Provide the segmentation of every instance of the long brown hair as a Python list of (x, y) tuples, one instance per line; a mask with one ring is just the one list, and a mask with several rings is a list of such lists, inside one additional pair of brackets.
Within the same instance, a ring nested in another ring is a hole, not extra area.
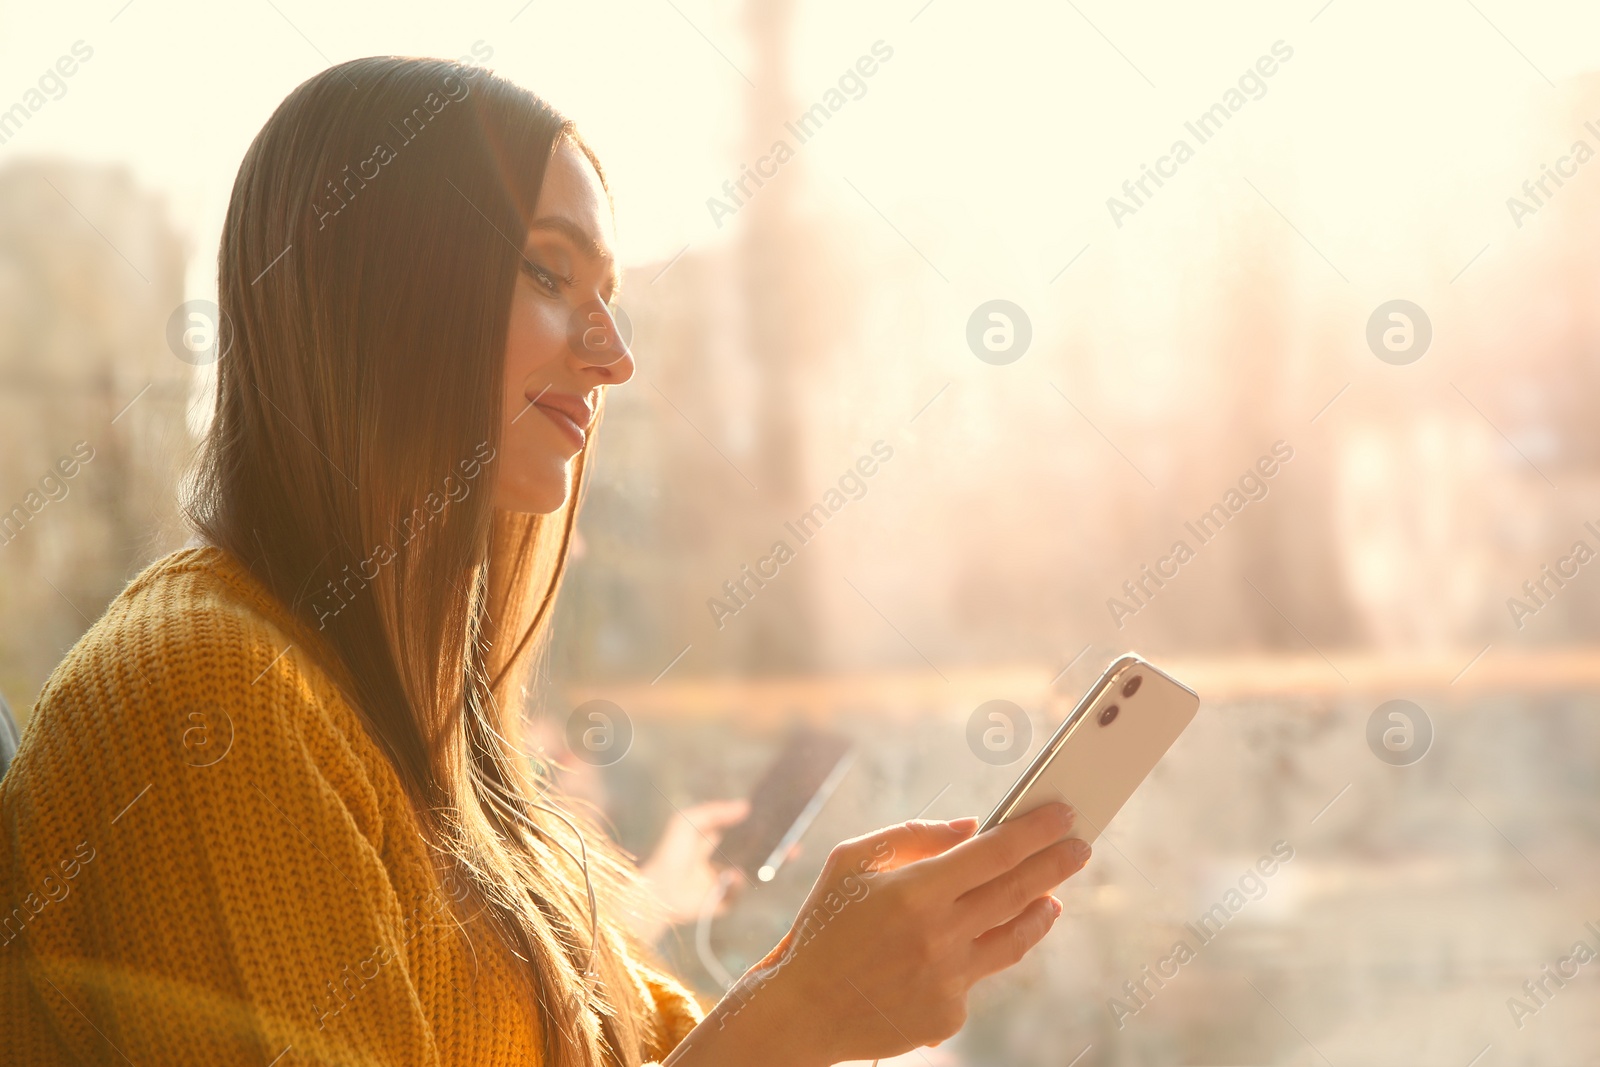
[(579, 146), (604, 174), (569, 122), (529, 91), (489, 73), (447, 61), (378, 57), (342, 63), (307, 80), (283, 101), (251, 144), (233, 187), (219, 255), (219, 301), (228, 351), (219, 360), (217, 403), (187, 500), (188, 514), (203, 538), (239, 558), (292, 609), (396, 770), (444, 870), (520, 961), (551, 1067), (640, 1063), (643, 1007), (623, 956), (640, 948), (603, 905), (636, 898), (630, 864), (578, 810), (566, 815), (585, 832), (588, 868), (601, 902), (599, 952), (590, 960), (590, 902), (575, 853), (580, 846), (515, 743), (528, 667), (541, 644), (567, 556), (588, 449), (576, 459), (572, 497), (553, 515), (512, 514), (492, 507), (509, 311), (525, 238), (549, 160), (563, 138)]

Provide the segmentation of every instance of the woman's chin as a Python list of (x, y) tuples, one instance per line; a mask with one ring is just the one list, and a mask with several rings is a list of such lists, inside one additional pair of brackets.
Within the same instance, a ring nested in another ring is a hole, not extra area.
[(494, 503), (497, 508), (509, 512), (531, 514), (549, 514), (560, 510), (566, 502), (570, 491), (568, 472), (564, 466), (558, 477), (539, 479), (528, 478), (519, 480), (515, 485), (497, 485)]

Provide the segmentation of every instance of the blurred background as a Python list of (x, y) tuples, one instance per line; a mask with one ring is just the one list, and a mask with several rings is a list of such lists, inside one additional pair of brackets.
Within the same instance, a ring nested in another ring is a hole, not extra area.
[[(606, 166), (616, 205), (638, 377), (611, 395), (553, 642), (528, 709), (575, 792), (604, 809), (622, 845), (648, 858), (698, 804), (747, 794), (796, 722), (848, 734), (858, 755), (790, 862), (768, 883), (742, 887), (697, 941), (692, 917), (660, 932), (660, 951), (709, 999), (782, 936), (832, 843), (897, 820), (985, 813), (1097, 674), (1123, 649), (1149, 656), (1202, 694), (1201, 713), (1063, 891), (1064, 918), (1022, 966), (979, 985), (964, 1033), (903, 1062), (948, 1065), (1600, 1064), (1600, 965), (1573, 957), (1600, 951), (1600, 603), (1591, 558), (1600, 554), (1600, 8), (1575, 2), (992, 3), (939, 0), (634, 0), (628, 3), (107, 2), (0, 6), (0, 687), (22, 723), (51, 669), (133, 574), (184, 541), (176, 490), (210, 408), (211, 370), (177, 357), (168, 322), (184, 301), (214, 298), (216, 245), (235, 170), (252, 136), (292, 87), (330, 62), (382, 53), (461, 57), (528, 85), (574, 118)], [(1172, 978), (1171, 946), (1276, 845), (1294, 857)], [(624, 709), (632, 747), (602, 768), (560, 750), (572, 709), (597, 697)], [(984, 759), (966, 740), (976, 708), (995, 699), (1022, 709), (1008, 763)], [(1381, 742), (1395, 700), (1406, 700), (1407, 746)]]

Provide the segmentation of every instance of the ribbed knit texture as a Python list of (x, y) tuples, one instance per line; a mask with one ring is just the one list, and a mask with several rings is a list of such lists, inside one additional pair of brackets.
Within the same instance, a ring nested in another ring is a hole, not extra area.
[[(300, 625), (240, 562), (216, 547), (182, 549), (152, 564), (123, 591), (51, 674), (26, 729), (18, 755), (0, 786), (0, 1059), (7, 1064), (132, 1064), (142, 1067), (327, 1064), (535, 1067), (542, 1062), (538, 1022), (515, 991), (508, 953), (479, 923), (469, 945), (440, 903), (429, 855), (396, 775), (329, 678), (294, 641)], [(630, 964), (648, 1005), (649, 1057), (663, 1058), (704, 1015), (685, 988), (638, 960)]]

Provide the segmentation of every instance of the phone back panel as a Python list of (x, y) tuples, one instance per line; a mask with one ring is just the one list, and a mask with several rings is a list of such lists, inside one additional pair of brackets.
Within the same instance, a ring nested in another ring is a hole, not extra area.
[(1050, 801), (1065, 800), (1080, 814), (1072, 836), (1093, 843), (1191, 721), (1199, 708), (1198, 695), (1140, 658), (1128, 656), (1118, 660), (1074, 712), (1073, 716), (1034, 762), (1048, 761), (1022, 789), (1015, 802), (996, 809), (996, 823), (1022, 815)]

